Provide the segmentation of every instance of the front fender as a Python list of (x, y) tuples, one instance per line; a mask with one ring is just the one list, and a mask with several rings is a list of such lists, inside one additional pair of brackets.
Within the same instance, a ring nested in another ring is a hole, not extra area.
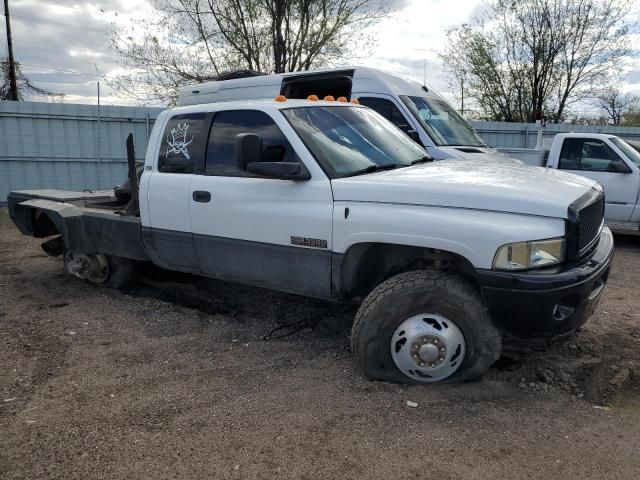
[(466, 259), (475, 268), (491, 268), (494, 256), (499, 247), (507, 243), (560, 237), (565, 235), (565, 220), (556, 218), (469, 209), (369, 202), (336, 202), (334, 207), (333, 234), (334, 252), (344, 254), (351, 246), (363, 243), (382, 243), (411, 246), (442, 250), (456, 254)]

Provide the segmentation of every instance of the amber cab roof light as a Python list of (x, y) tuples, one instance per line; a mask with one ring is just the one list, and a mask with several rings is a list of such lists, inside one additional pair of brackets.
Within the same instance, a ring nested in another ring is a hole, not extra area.
[(319, 99), (317, 95), (313, 94), (307, 97), (307, 100), (312, 101), (318, 101)]
[(283, 95), (277, 95), (274, 100), (277, 102), (284, 102), (288, 99)]
[(324, 101), (335, 101), (335, 99), (332, 95), (328, 95), (324, 97)]

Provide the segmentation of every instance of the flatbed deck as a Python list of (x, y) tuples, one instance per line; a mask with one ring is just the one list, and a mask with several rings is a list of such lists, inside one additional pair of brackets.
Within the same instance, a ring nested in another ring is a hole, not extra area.
[(25, 190), (12, 192), (8, 197), (9, 215), (23, 234), (40, 238), (60, 235), (67, 247), (78, 253), (88, 254), (98, 252), (138, 260), (149, 260), (143, 244), (140, 216), (126, 215), (125, 210), (126, 205), (117, 202), (111, 191), (90, 191), (78, 192), (59, 190)]

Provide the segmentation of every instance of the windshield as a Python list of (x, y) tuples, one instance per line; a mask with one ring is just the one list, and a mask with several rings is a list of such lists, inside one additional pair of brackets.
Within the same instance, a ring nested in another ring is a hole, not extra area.
[(632, 161), (637, 165), (640, 165), (640, 153), (629, 144), (625, 141), (619, 138), (615, 137), (611, 137), (610, 141), (617, 147)]
[(319, 163), (320, 163), (332, 179), (362, 173), (369, 173), (379, 166), (391, 167), (408, 166), (428, 156), (427, 152), (391, 123), (370, 109), (361, 107), (322, 107), (285, 108), (282, 112)]
[(454, 109), (446, 101), (433, 98), (400, 95), (400, 97), (414, 116), (422, 126), (436, 145), (443, 146), (486, 146), (470, 124)]

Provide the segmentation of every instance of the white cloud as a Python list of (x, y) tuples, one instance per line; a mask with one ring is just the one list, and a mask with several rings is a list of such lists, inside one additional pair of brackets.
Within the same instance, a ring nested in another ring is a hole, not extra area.
[[(15, 54), (25, 73), (39, 86), (67, 94), (66, 101), (96, 103), (96, 84), (101, 75), (115, 76), (119, 71), (118, 60), (109, 48), (109, 32), (113, 23), (123, 26), (135, 25), (137, 20), (149, 17), (149, 0), (101, 0), (100, 4), (85, 0), (21, 0), (11, 2)], [(479, 0), (396, 0), (389, 6), (395, 10), (371, 30), (378, 43), (367, 57), (355, 60), (357, 63), (405, 74), (422, 82), (426, 63), (426, 82), (451, 99), (455, 97), (449, 86), (449, 79), (438, 56), (445, 46), (447, 29), (466, 22), (486, 11), (486, 4)], [(640, 63), (636, 60), (623, 66), (627, 79), (625, 90), (640, 93)], [(102, 102), (118, 102), (103, 81), (101, 86)], [(629, 19), (640, 18), (640, 0), (636, 0), (629, 12)], [(633, 41), (640, 50), (640, 28), (634, 33)], [(50, 70), (40, 67), (46, 67), (89, 74), (82, 75)]]
[[(377, 25), (374, 31), (378, 44), (368, 59), (361, 64), (408, 75), (422, 82), (426, 62), (426, 82), (451, 100), (457, 97), (457, 92), (451, 92), (450, 79), (438, 55), (446, 45), (447, 38), (446, 34), (447, 30), (463, 23), (471, 23), (474, 19), (486, 13), (488, 9), (487, 4), (480, 0), (412, 0), (408, 6)], [(640, 60), (628, 58), (622, 67), (627, 79), (623, 86), (624, 90), (640, 94)], [(629, 11), (628, 18), (632, 23), (640, 17), (640, 0), (635, 0)], [(640, 52), (640, 25), (636, 25), (637, 33), (632, 34), (630, 41), (633, 48)]]
[(449, 96), (449, 79), (437, 54), (446, 46), (446, 33), (448, 29), (465, 22), (469, 22), (484, 11), (485, 6), (480, 0), (457, 0), (456, 2), (441, 0), (426, 1), (422, 0), (412, 0), (407, 7), (381, 22), (375, 27), (374, 34), (378, 40), (377, 45), (369, 59), (362, 64), (408, 75), (420, 81), (426, 76), (426, 83), (442, 93)]

